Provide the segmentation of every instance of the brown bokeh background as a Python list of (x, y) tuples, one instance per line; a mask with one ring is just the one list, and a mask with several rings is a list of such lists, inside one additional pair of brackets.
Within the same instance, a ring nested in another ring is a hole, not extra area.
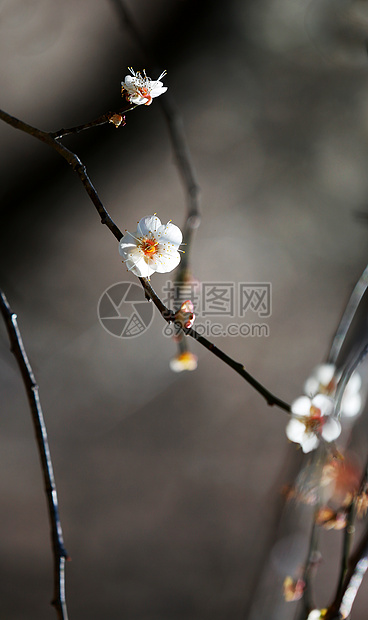
[[(295, 604), (284, 605), (280, 592), (283, 578), (303, 563), (308, 521), (289, 508), (282, 512), (281, 486), (292, 480), (303, 457), (285, 438), (286, 414), (268, 406), (238, 375), (193, 342), (189, 348), (200, 357), (197, 372), (173, 374), (168, 366), (176, 345), (162, 334), (164, 323), (158, 314), (149, 330), (134, 340), (114, 338), (101, 328), (97, 315), (98, 299), (112, 283), (135, 280), (121, 264), (116, 240), (100, 221), (80, 182), (60, 157), (46, 146), (1, 123), (1, 283), (15, 312), (39, 386), (53, 458), (65, 539), (72, 561), (67, 566), (67, 593), (70, 619), (189, 620), (252, 619), (287, 620), (295, 615)], [(288, 402), (298, 396), (311, 367), (323, 360), (351, 289), (367, 264), (368, 128), (368, 5), (366, 1), (230, 0), (226, 3), (188, 0), (139, 0), (129, 3), (147, 45), (168, 73), (165, 82), (181, 111), (201, 190), (202, 222), (193, 246), (193, 274), (201, 282), (271, 282), (272, 312), (269, 338), (215, 338), (215, 343), (246, 366), (269, 389)], [(3, 0), (0, 5), (0, 62), (1, 108), (31, 124), (49, 131), (86, 122), (121, 105), (120, 84), (130, 66), (142, 69), (142, 56), (129, 31), (121, 27), (112, 2)], [(14, 620), (51, 618), (52, 577), (47, 515), (37, 452), (24, 390), (4, 330), (0, 329), (1, 430), (0, 435), (0, 617)], [(129, 114), (125, 128), (106, 126), (63, 140), (81, 157), (106, 208), (121, 229), (134, 230), (138, 218), (156, 212), (164, 222), (184, 223), (186, 202), (160, 106), (156, 101)], [(336, 571), (342, 534), (327, 532), (316, 604), (327, 605)], [(367, 449), (365, 416), (360, 417), (352, 442), (359, 456)], [(368, 591), (364, 584), (353, 615), (354, 620), (365, 619)], [(160, 291), (167, 277), (155, 274), (151, 284)]]

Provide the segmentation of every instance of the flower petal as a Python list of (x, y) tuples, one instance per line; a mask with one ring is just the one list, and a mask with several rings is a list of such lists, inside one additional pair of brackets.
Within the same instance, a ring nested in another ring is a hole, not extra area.
[(133, 235), (130, 234), (132, 233), (127, 232), (124, 236), (119, 243), (119, 252), (123, 257), (127, 257), (132, 250), (137, 249), (137, 242)]
[(334, 409), (335, 403), (333, 399), (323, 394), (318, 394), (312, 399), (311, 404), (320, 410), (322, 416), (329, 416), (333, 413)]
[(156, 233), (161, 226), (161, 222), (159, 218), (155, 215), (146, 216), (141, 219), (138, 224), (137, 228), (137, 232), (140, 237), (145, 237), (152, 233)]
[(322, 436), (325, 441), (329, 442), (333, 441), (338, 438), (341, 433), (341, 424), (335, 418), (329, 417), (325, 422), (322, 429)]
[(151, 262), (152, 268), (159, 273), (164, 273), (169, 272), (176, 268), (180, 262), (181, 257), (178, 252), (174, 251), (169, 254), (159, 252), (152, 257)]
[(155, 270), (151, 266), (146, 260), (144, 256), (140, 256), (136, 261), (130, 258), (125, 261), (125, 264), (128, 270), (132, 272), (135, 275), (139, 277), (148, 277), (153, 274)]
[(305, 433), (303, 438), (301, 442), (301, 446), (304, 453), (307, 453), (317, 448), (319, 444), (319, 438), (313, 433)]
[(297, 416), (309, 416), (310, 412), (311, 403), (311, 399), (306, 396), (302, 396), (293, 401), (291, 405), (291, 413)]
[(360, 389), (362, 384), (362, 380), (360, 374), (356, 372), (351, 376), (345, 389), (350, 393), (351, 392), (358, 392)]
[(317, 394), (320, 388), (320, 383), (316, 377), (314, 376), (310, 376), (305, 382), (304, 386), (304, 390), (305, 394), (311, 398)]
[(169, 221), (166, 225), (162, 225), (157, 231), (157, 235), (159, 239), (161, 245), (165, 245), (169, 244), (174, 246), (175, 251), (179, 247), (182, 242), (182, 233), (180, 229), (175, 225), (170, 222)]
[(341, 415), (348, 417), (353, 417), (357, 415), (360, 411), (362, 404), (362, 400), (361, 396), (358, 392), (351, 394), (345, 391), (341, 404)]
[(303, 439), (306, 429), (304, 423), (295, 418), (291, 418), (286, 427), (286, 434), (289, 440), (297, 443), (301, 443)]
[(330, 383), (334, 376), (336, 368), (334, 364), (319, 364), (314, 368), (313, 374), (321, 385), (326, 386)]
[(151, 90), (150, 94), (151, 94), (152, 99), (166, 92), (168, 87), (163, 86), (162, 82), (158, 81), (153, 81), (150, 86)]

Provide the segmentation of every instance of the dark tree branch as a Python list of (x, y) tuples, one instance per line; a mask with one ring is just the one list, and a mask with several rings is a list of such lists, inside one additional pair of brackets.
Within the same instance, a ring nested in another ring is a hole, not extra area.
[[(86, 172), (86, 168), (77, 156), (53, 138), (47, 133), (31, 126), (0, 110), (0, 119), (12, 126), (40, 140), (53, 148), (68, 162), (79, 177), (84, 187), (97, 210), (101, 218), (101, 222), (107, 226), (118, 241), (124, 236), (107, 212)], [(190, 336), (242, 376), (257, 392), (263, 396), (269, 405), (275, 405), (290, 413), (290, 405), (275, 396), (270, 392), (247, 372), (242, 364), (235, 361), (204, 337), (199, 335), (194, 329), (183, 330), (185, 334)], [(139, 278), (144, 289), (147, 298), (151, 299), (165, 320), (170, 323), (174, 320), (174, 313), (168, 309), (155, 292), (147, 278)]]
[(51, 540), (53, 553), (54, 573), (54, 590), (52, 604), (55, 608), (59, 620), (67, 620), (68, 616), (65, 595), (65, 562), (68, 558), (64, 545), (62, 530), (60, 521), (57, 494), (50, 451), (49, 447), (46, 427), (39, 397), (39, 390), (23, 344), (22, 338), (17, 323), (17, 317), (12, 311), (3, 292), (0, 290), (0, 308), (7, 330), (12, 351), (18, 364), (26, 391), (28, 400), (30, 406), (43, 475), (45, 491), (47, 499), (50, 524), (51, 528)]
[(118, 241), (123, 237), (123, 233), (119, 229), (112, 219), (103, 205), (92, 183), (87, 174), (85, 165), (81, 161), (78, 156), (60, 143), (50, 134), (25, 123), (1, 110), (0, 111), (0, 119), (7, 123), (13, 127), (22, 131), (34, 137), (48, 145), (58, 152), (69, 164), (79, 177), (85, 189), (96, 208), (101, 218), (101, 223), (107, 226)]
[[(290, 414), (290, 405), (273, 394), (268, 390), (247, 371), (245, 370), (244, 365), (234, 360), (220, 349), (204, 337), (200, 335), (192, 328), (182, 329), (183, 334), (192, 337), (200, 344), (234, 370), (248, 382), (266, 401), (269, 406), (277, 406)], [(175, 321), (175, 313), (165, 306), (153, 289), (147, 278), (139, 278), (144, 289), (147, 297), (151, 299), (165, 320), (169, 323)]]
[(208, 350), (234, 370), (248, 382), (266, 401), (269, 406), (276, 406), (282, 409), (288, 413), (290, 413), (291, 409), (290, 405), (273, 394), (268, 390), (247, 371), (245, 369), (244, 365), (234, 360), (220, 349), (204, 337), (198, 334), (192, 327), (183, 331), (193, 338)]
[(137, 106), (132, 106), (129, 103), (126, 108), (122, 108), (115, 112), (109, 112), (104, 114), (90, 122), (83, 124), (70, 128), (65, 129), (63, 128), (58, 131), (49, 133), (49, 136), (54, 139), (60, 139), (68, 135), (81, 133), (79, 132), (95, 127), (107, 124), (112, 122), (113, 117), (117, 115), (123, 117), (124, 114), (132, 110)]

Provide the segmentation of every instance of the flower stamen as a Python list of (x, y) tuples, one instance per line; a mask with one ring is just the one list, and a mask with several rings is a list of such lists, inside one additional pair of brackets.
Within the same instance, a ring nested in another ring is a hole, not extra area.
[(145, 238), (140, 241), (140, 246), (145, 255), (149, 256), (155, 254), (157, 251), (158, 242), (154, 239)]
[(322, 415), (320, 409), (313, 405), (312, 405), (310, 409), (310, 416), (306, 417), (305, 420), (306, 431), (311, 432), (316, 434), (320, 434), (325, 423), (327, 418)]

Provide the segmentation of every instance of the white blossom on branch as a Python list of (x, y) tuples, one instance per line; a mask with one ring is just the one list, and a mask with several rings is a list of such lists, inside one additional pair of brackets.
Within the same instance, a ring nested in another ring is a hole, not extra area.
[(157, 80), (153, 80), (146, 75), (145, 71), (143, 71), (143, 76), (139, 71), (135, 72), (132, 68), (128, 68), (132, 75), (127, 75), (121, 85), (121, 93), (131, 103), (135, 105), (150, 105), (153, 99), (159, 96), (167, 91), (167, 87), (164, 86), (160, 79), (166, 75), (166, 71), (162, 72)]
[[(313, 370), (310, 376), (306, 381), (304, 385), (304, 391), (306, 395), (312, 398), (319, 393), (334, 397), (340, 377), (334, 364), (326, 364), (318, 364)], [(342, 417), (354, 417), (361, 411), (363, 402), (360, 391), (362, 385), (362, 381), (359, 373), (355, 372), (351, 377), (346, 386), (343, 395), (339, 412)]]
[(162, 225), (160, 219), (155, 215), (143, 217), (138, 223), (137, 228), (134, 234), (127, 232), (119, 243), (119, 251), (128, 270), (139, 277), (149, 277), (155, 272), (163, 273), (172, 271), (179, 264), (180, 260), (179, 247), (182, 242), (182, 234), (179, 228), (170, 221), (165, 225)]
[(341, 426), (338, 420), (333, 417), (334, 409), (334, 400), (327, 396), (322, 394), (318, 394), (312, 399), (306, 396), (302, 396), (296, 399), (291, 405), (292, 418), (287, 425), (286, 432), (288, 439), (301, 445), (303, 452), (307, 453), (317, 448), (321, 439), (327, 442), (331, 442), (338, 438), (341, 432)]

